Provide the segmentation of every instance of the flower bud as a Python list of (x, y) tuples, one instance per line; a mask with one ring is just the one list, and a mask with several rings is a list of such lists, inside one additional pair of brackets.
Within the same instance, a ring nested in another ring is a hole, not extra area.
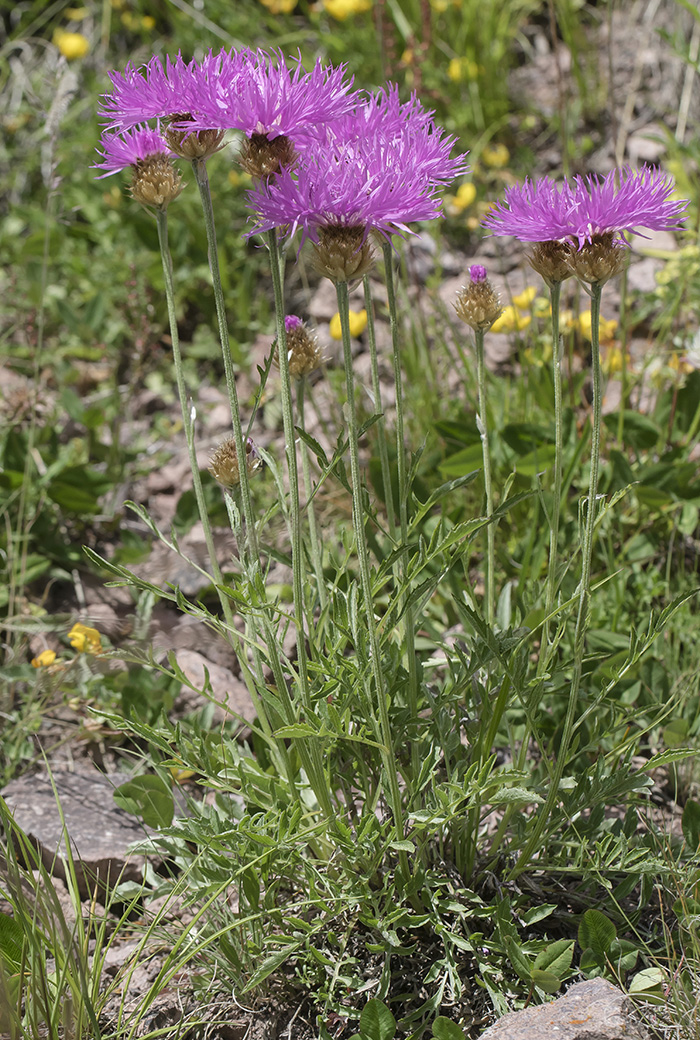
[(133, 172), (130, 190), (133, 198), (142, 205), (164, 210), (179, 195), (183, 188), (182, 179), (169, 157), (162, 153), (154, 153), (143, 159), (138, 159), (133, 165)]
[(297, 156), (291, 139), (283, 134), (271, 139), (264, 134), (253, 134), (243, 142), (239, 162), (243, 170), (248, 173), (256, 180), (266, 180), (276, 175), (284, 168), (293, 168), (297, 162)]
[[(234, 437), (230, 437), (220, 444), (211, 457), (209, 471), (219, 483), (227, 490), (240, 485), (240, 470)], [(249, 476), (261, 466), (262, 462), (258, 451), (250, 437), (246, 441), (246, 469)]]
[(555, 240), (535, 243), (532, 252), (527, 258), (530, 265), (545, 281), (549, 288), (562, 282), (572, 276), (571, 259), (573, 248), (570, 243)]
[(484, 331), (489, 329), (502, 313), (502, 309), (498, 294), (487, 276), (486, 268), (481, 265), (473, 265), (470, 269), (470, 284), (460, 289), (457, 294), (457, 300), (454, 306), (459, 318), (476, 331)]
[(285, 319), (288, 365), (290, 376), (295, 379), (299, 379), (309, 374), (321, 366), (324, 360), (316, 336), (311, 333), (305, 323), (293, 315), (287, 315)]
[(170, 117), (169, 124), (163, 131), (163, 135), (172, 151), (177, 155), (188, 160), (205, 159), (221, 149), (225, 131), (220, 129), (188, 130), (186, 126), (187, 121), (191, 118), (189, 112)]
[(314, 244), (313, 264), (318, 272), (335, 282), (342, 282), (362, 278), (372, 267), (374, 260), (373, 252), (364, 227), (339, 225), (324, 225), (318, 228), (318, 243)]
[(590, 240), (585, 242), (577, 249), (571, 249), (570, 264), (573, 273), (582, 281), (589, 283), (603, 284), (620, 272), (627, 262), (628, 248), (616, 238), (614, 232), (606, 232), (602, 234), (593, 235)]

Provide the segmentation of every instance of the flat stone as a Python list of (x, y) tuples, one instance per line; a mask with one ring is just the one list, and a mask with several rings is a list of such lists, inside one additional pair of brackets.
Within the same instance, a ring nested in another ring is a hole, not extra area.
[(480, 1040), (648, 1040), (648, 1034), (634, 1018), (631, 1003), (622, 991), (604, 979), (598, 978), (575, 984), (561, 997), (549, 1003), (505, 1015), (482, 1034)]
[[(175, 651), (177, 662), (183, 673), (197, 689), (203, 691), (200, 695), (183, 683), (180, 698), (187, 706), (187, 710), (196, 710), (211, 700), (215, 706), (214, 717), (219, 722), (235, 716), (246, 722), (253, 722), (257, 716), (248, 690), (243, 680), (235, 676), (230, 669), (210, 661), (197, 651), (189, 649), (180, 649)], [(204, 692), (208, 677), (208, 692)]]
[(38, 849), (46, 869), (65, 882), (69, 872), (65, 840), (65, 832), (69, 836), (80, 895), (82, 899), (90, 898), (95, 891), (99, 900), (104, 901), (108, 889), (123, 881), (142, 882), (145, 857), (127, 854), (128, 847), (134, 842), (143, 839), (148, 831), (137, 819), (118, 807), (112, 799), (113, 790), (128, 779), (127, 775), (117, 774), (106, 776), (95, 769), (89, 772), (70, 772), (56, 769), (51, 772), (56, 792), (47, 776), (41, 775), (25, 776), (13, 781), (1, 792), (17, 824)]

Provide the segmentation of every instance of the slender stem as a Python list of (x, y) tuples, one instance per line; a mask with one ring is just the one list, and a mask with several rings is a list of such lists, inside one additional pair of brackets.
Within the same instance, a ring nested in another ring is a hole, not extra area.
[[(236, 452), (239, 460), (246, 460), (244, 432), (242, 428), (234, 367), (231, 354), (224, 294), (220, 274), (216, 233), (210, 188), (205, 159), (193, 159), (192, 166), (201, 199), (208, 245), (208, 258), (215, 300), (220, 339)], [(256, 528), (253, 515), (248, 476), (245, 465), (241, 465), (241, 495), (243, 518), (245, 522), (245, 534), (252, 564), (259, 564)]]
[(395, 542), (396, 536), (396, 530), (393, 493), (386, 432), (386, 422), (381, 397), (373, 306), (369, 277), (365, 275), (363, 281), (364, 297), (368, 320), (368, 340), (370, 359), (371, 375), (375, 409), (381, 416), (377, 423), (378, 431), (378, 447), (384, 495), (388, 526), (391, 539)]
[[(328, 600), (322, 564), (323, 548), (317, 523), (312, 492), (310, 469), (307, 445), (302, 442), (300, 446), (303, 482), (306, 510), (308, 517), (311, 553), (314, 570), (316, 576), (317, 590), (321, 611), (325, 610)], [(303, 377), (296, 382), (296, 395), (297, 411), (300, 429), (305, 431), (305, 399), (306, 377)]]
[(621, 366), (620, 379), (621, 383), (617, 433), (618, 448), (623, 451), (624, 437), (624, 428), (625, 412), (627, 408), (629, 392), (628, 381), (626, 307), (628, 268), (625, 267), (621, 275), (620, 294), (620, 334)]
[(489, 522), (486, 527), (487, 543), (485, 594), (485, 617), (489, 626), (493, 626), (495, 605), (495, 533), (493, 521), (493, 497), (490, 448), (487, 423), (484, 344), (484, 330), (475, 330), (477, 364), (478, 406), (477, 424), (481, 438), (486, 502), (486, 515)]
[[(381, 754), (388, 785), (388, 793), (394, 820), (396, 840), (404, 840), (404, 830), (401, 797), (398, 781), (390, 723), (375, 620), (369, 560), (364, 528), (364, 510), (362, 502), (363, 491), (360, 478), (358, 429), (354, 403), (354, 380), (349, 322), (349, 296), (347, 282), (336, 282), (336, 288), (341, 327), (348, 403), (347, 410), (352, 490), (352, 513), (362, 592), (365, 608), (370, 649), (370, 662), (375, 689), (381, 738), (384, 747)], [(400, 852), (401, 866), (407, 878), (409, 869), (406, 853)]]
[[(393, 269), (393, 254), (391, 242), (383, 242), (383, 254), (390, 319), (396, 402), (396, 443), (401, 543), (403, 550), (401, 569), (406, 596), (410, 596), (410, 583), (406, 582), (408, 538), (408, 507), (409, 491), (406, 468), (403, 417), (402, 373), (399, 327)], [(413, 607), (409, 605), (405, 610), (404, 630), (408, 677), (408, 702), (410, 723), (415, 728), (418, 723), (418, 695), (419, 687), (418, 664), (415, 647), (415, 617)], [(412, 775), (417, 779), (421, 766), (419, 745), (417, 739), (410, 739)]]
[[(212, 573), (217, 586), (223, 585), (223, 577), (218, 562), (212, 532), (205, 501), (194, 441), (194, 409), (189, 403), (184, 378), (177, 323), (175, 311), (172, 266), (168, 243), (167, 210), (159, 209), (156, 213), (159, 243), (164, 277), (166, 298), (172, 345), (174, 368), (193, 481), (195, 496), (209, 556)], [(219, 597), (227, 622), (232, 626), (233, 616), (229, 599), (219, 590)]]
[(555, 442), (553, 505), (550, 516), (549, 558), (545, 604), (545, 621), (543, 627), (538, 665), (538, 672), (547, 667), (550, 649), (550, 624), (549, 617), (554, 607), (558, 581), (558, 540), (562, 502), (563, 460), (563, 411), (561, 366), (562, 360), (562, 345), (559, 334), (559, 319), (561, 282), (555, 282), (550, 289), (552, 330)]
[(582, 549), (582, 568), (579, 589), (579, 602), (574, 637), (574, 665), (566, 714), (561, 735), (558, 754), (549, 785), (545, 802), (535, 819), (532, 833), (510, 875), (511, 880), (519, 875), (527, 865), (534, 851), (540, 843), (545, 826), (559, 798), (559, 786), (567, 763), (581, 684), (586, 633), (589, 619), (590, 593), (593, 542), (597, 505), (602, 403), (599, 339), (600, 310), (602, 291), (602, 284), (594, 282), (591, 286), (591, 334), (593, 401), (590, 476)]
[[(303, 551), (296, 444), (286, 333), (282, 266), (276, 231), (272, 229), (266, 236), (269, 251), (275, 303), (278, 357), (281, 380), (281, 396), (286, 458), (290, 489), (290, 500), (292, 555), (292, 577), (299, 689), (304, 710), (309, 717), (314, 714), (310, 693), (304, 609), (304, 585), (306, 561)], [(326, 815), (333, 816), (333, 809), (318, 741), (311, 739), (308, 743), (301, 741), (302, 760), (309, 776), (309, 780)]]

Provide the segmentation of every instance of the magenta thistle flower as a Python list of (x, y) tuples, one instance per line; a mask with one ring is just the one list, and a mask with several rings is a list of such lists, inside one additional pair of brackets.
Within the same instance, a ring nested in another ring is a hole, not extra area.
[[(200, 61), (185, 62), (179, 53), (174, 62), (167, 56), (164, 67), (159, 58), (154, 57), (140, 70), (129, 64), (123, 72), (113, 72), (109, 74), (114, 89), (103, 97), (99, 113), (111, 128), (125, 128), (154, 119), (193, 115), (198, 111), (201, 99), (207, 99), (220, 80), (234, 84), (248, 56), (247, 52), (221, 52), (215, 55), (211, 51)], [(187, 126), (188, 122), (182, 119), (177, 125)]]
[(166, 141), (158, 131), (145, 127), (137, 127), (121, 133), (104, 132), (100, 142), (102, 151), (98, 150), (98, 154), (103, 161), (94, 164), (94, 168), (106, 170), (98, 177), (105, 177), (121, 171), (131, 166), (135, 167), (138, 163), (155, 156), (160, 156), (169, 159), (173, 154)]
[(298, 168), (282, 170), (276, 178), (259, 184), (249, 195), (249, 203), (255, 214), (255, 233), (279, 227), (291, 236), (300, 228), (303, 242), (307, 238), (318, 241), (318, 228), (331, 226), (362, 229), (362, 242), (372, 230), (387, 238), (393, 234), (407, 232), (411, 222), (435, 219), (441, 214), (441, 201), (437, 193), (440, 186), (466, 169), (463, 157), (449, 158), (454, 141), (432, 122), (431, 114), (421, 108), (415, 98), (402, 106), (395, 88), (376, 95), (347, 115), (320, 130), (313, 148), (302, 150)]
[(557, 186), (548, 176), (535, 182), (529, 180), (506, 190), (504, 201), (498, 203), (481, 223), (495, 235), (512, 235), (527, 242), (542, 242), (569, 239), (575, 241), (579, 248), (597, 236), (613, 234), (625, 239), (626, 234), (640, 228), (652, 230), (671, 230), (679, 227), (688, 201), (670, 199), (675, 184), (670, 176), (648, 166), (636, 171), (627, 166), (620, 171), (614, 171), (602, 180), (593, 176), (575, 177), (572, 184), (566, 181)]
[(297, 138), (309, 135), (316, 126), (337, 118), (353, 107), (352, 79), (345, 79), (346, 67), (323, 66), (319, 60), (310, 73), (301, 66), (300, 56), (295, 59), (295, 67), (290, 72), (280, 51), (269, 54), (260, 50), (244, 52), (223, 62), (222, 72), (210, 78), (197, 93), (196, 102), (190, 108), (193, 129), (238, 129), (248, 136), (263, 135), (270, 141), (282, 135)]

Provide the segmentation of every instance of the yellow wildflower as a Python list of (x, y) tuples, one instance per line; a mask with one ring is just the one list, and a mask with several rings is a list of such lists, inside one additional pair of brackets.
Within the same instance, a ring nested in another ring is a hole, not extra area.
[(474, 202), (477, 192), (475, 185), (471, 182), (464, 182), (459, 186), (455, 195), (451, 200), (451, 208), (457, 212), (460, 213), (467, 209)]
[[(613, 342), (615, 338), (615, 334), (618, 327), (618, 323), (615, 319), (607, 320), (601, 316), (599, 327), (599, 343), (604, 344), (608, 344)], [(577, 325), (582, 336), (586, 341), (591, 341), (591, 317), (589, 311), (585, 311), (579, 315)]]
[(413, 49), (407, 47), (403, 52), (400, 59), (401, 63), (405, 65), (409, 65), (413, 64), (415, 56)]
[(512, 301), (514, 306), (519, 310), (524, 311), (530, 310), (537, 293), (537, 289), (533, 286), (529, 286), (516, 296), (514, 296)]
[(694, 371), (695, 367), (693, 365), (687, 358), (676, 353), (673, 353), (668, 362), (670, 368), (674, 371), (680, 374), (685, 375), (689, 374)]
[(544, 297), (537, 296), (532, 302), (532, 311), (535, 316), (542, 318), (548, 318), (551, 314), (551, 304), (549, 300)]
[(372, 4), (372, 0), (323, 0), (323, 5), (326, 11), (337, 20), (341, 21), (353, 15), (371, 10)]
[(499, 169), (506, 167), (510, 158), (510, 153), (507, 147), (503, 144), (488, 144), (481, 153), (481, 159), (484, 164), (492, 168)]
[(71, 645), (76, 651), (92, 654), (98, 654), (101, 650), (101, 638), (99, 630), (76, 622), (68, 634), (68, 638)]
[(297, 0), (259, 0), (272, 14), (287, 14), (292, 12), (295, 8), (297, 4)]
[(156, 22), (154, 17), (149, 15), (144, 15), (141, 20), (142, 26), (145, 30), (152, 30), (155, 28)]
[(79, 21), (85, 19), (88, 15), (88, 9), (85, 7), (74, 7), (70, 8), (67, 8), (64, 13), (66, 18), (72, 21)]
[(37, 668), (47, 667), (53, 664), (56, 659), (56, 653), (52, 650), (47, 649), (43, 651), (37, 656), (31, 660), (32, 667)]
[(84, 57), (88, 52), (90, 48), (89, 40), (82, 33), (68, 32), (58, 29), (54, 33), (53, 42), (58, 48), (61, 54), (68, 60), (78, 59)]
[(491, 331), (499, 333), (507, 333), (515, 331), (521, 331), (527, 328), (531, 322), (531, 316), (522, 314), (516, 307), (509, 305), (504, 308), (501, 315), (491, 327)]
[(438, 13), (443, 13), (447, 10), (450, 5), (449, 0), (430, 0), (431, 5), (433, 9)]
[(455, 57), (449, 62), (447, 72), (448, 77), (454, 82), (459, 82), (463, 80), (472, 81), (478, 79), (479, 70), (479, 66), (471, 59), (464, 57)]
[[(367, 311), (364, 309), (358, 312), (350, 310), (349, 315), (350, 336), (357, 337), (365, 330), (367, 323)], [(342, 340), (342, 332), (339, 312), (332, 317), (330, 324), (330, 334), (333, 339), (338, 340)]]
[[(623, 366), (623, 354), (619, 345), (612, 344), (607, 347), (604, 352), (600, 351), (600, 361), (602, 371), (607, 375), (611, 375), (621, 371)], [(631, 359), (628, 352), (626, 355), (626, 362), (628, 365)]]

